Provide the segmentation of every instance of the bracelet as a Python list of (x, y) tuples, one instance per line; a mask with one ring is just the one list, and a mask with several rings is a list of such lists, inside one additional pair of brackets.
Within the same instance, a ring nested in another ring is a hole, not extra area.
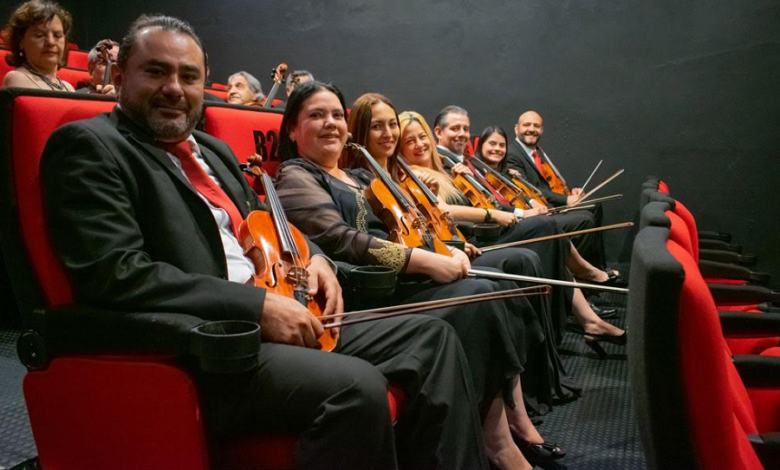
[(491, 221), (492, 217), (492, 215), (489, 209), (483, 209), (485, 210), (485, 214), (484, 221), (486, 223)]

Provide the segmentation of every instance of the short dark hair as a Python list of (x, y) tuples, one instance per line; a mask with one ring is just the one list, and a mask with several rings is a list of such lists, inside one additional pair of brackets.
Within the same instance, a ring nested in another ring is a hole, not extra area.
[(434, 129), (438, 127), (446, 127), (448, 122), (447, 117), (451, 114), (458, 114), (468, 116), (468, 112), (463, 108), (455, 105), (451, 105), (442, 109), (436, 117), (434, 121)]
[(204, 67), (206, 66), (205, 51), (201, 41), (190, 24), (177, 18), (161, 15), (142, 15), (133, 22), (121, 43), (117, 59), (117, 64), (120, 69), (124, 69), (131, 54), (137, 42), (139, 32), (144, 29), (157, 27), (164, 31), (168, 31), (187, 35), (192, 38), (204, 54)]
[(30, 27), (39, 23), (46, 23), (52, 20), (56, 15), (62, 23), (65, 37), (65, 49), (61, 58), (60, 66), (64, 66), (66, 60), (68, 39), (72, 24), (72, 18), (69, 12), (56, 3), (39, 0), (31, 0), (19, 6), (12, 14), (3, 30), (3, 37), (12, 53), (6, 56), (6, 62), (10, 65), (16, 67), (23, 65), (26, 61), (20, 46), (23, 36)]
[(280, 129), (279, 136), (279, 145), (278, 150), (279, 160), (284, 161), (299, 157), (296, 144), (290, 140), (290, 132), (297, 123), (300, 113), (305, 102), (314, 94), (321, 91), (328, 91), (336, 95), (343, 109), (346, 113), (346, 107), (344, 97), (338, 88), (333, 85), (317, 81), (310, 81), (297, 86), (288, 99)]
[[(493, 125), (485, 128), (482, 132), (479, 138), (478, 146), (476, 150), (476, 156), (484, 161), (482, 150), (486, 141), (492, 134), (496, 133), (500, 135), (505, 139), (507, 146), (509, 145), (509, 141), (507, 135), (505, 131), (502, 127)], [(506, 154), (505, 157), (499, 164), (499, 170), (503, 172), (506, 168)]]

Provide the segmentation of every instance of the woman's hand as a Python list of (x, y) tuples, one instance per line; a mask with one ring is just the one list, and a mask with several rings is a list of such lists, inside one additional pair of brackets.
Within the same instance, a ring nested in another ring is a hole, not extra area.
[(470, 265), (468, 258), (462, 251), (456, 250), (460, 255), (455, 254), (451, 257), (415, 248), (412, 251), (406, 272), (409, 274), (423, 274), (429, 277), (434, 281), (438, 283), (446, 283), (453, 282), (466, 276)]
[[(518, 221), (517, 217), (513, 213), (505, 212), (497, 209), (495, 210), (491, 210), (491, 221), (494, 221), (503, 227), (514, 226)], [(529, 211), (525, 211), (526, 213)]]
[(416, 171), (414, 172), (418, 179), (424, 183), (435, 195), (438, 195), (439, 189), (439, 184), (437, 180), (429, 173), (424, 171)]

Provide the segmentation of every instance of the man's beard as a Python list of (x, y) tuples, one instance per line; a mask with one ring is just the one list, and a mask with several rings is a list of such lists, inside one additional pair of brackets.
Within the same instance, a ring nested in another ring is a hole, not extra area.
[[(530, 135), (522, 134), (520, 140), (525, 144), (529, 146), (534, 147), (538, 146), (538, 145), (540, 141), (541, 137), (540, 135), (533, 136), (535, 135)], [(532, 142), (529, 142), (528, 140), (529, 137), (533, 139), (534, 138), (536, 139)]]
[(179, 118), (175, 119), (169, 119), (162, 117), (153, 115), (151, 104), (140, 102), (125, 96), (120, 93), (120, 103), (123, 109), (132, 119), (145, 128), (158, 140), (169, 140), (179, 138), (183, 139), (187, 138), (200, 120), (202, 111), (201, 107), (194, 107), (187, 109), (181, 108), (186, 112), (183, 120)]

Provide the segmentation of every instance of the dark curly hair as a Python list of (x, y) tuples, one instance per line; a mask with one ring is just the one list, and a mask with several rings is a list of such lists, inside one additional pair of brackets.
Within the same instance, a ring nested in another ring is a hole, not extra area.
[[(56, 15), (62, 23), (65, 37), (65, 51), (67, 51), (68, 39), (72, 24), (72, 18), (69, 12), (56, 3), (39, 0), (31, 0), (19, 6), (12, 14), (3, 30), (3, 37), (12, 53), (6, 56), (6, 60), (9, 65), (16, 67), (25, 64), (26, 59), (20, 47), (21, 42), (27, 30), (34, 25), (51, 21)], [(60, 66), (65, 66), (66, 54), (64, 52), (60, 61)]]

